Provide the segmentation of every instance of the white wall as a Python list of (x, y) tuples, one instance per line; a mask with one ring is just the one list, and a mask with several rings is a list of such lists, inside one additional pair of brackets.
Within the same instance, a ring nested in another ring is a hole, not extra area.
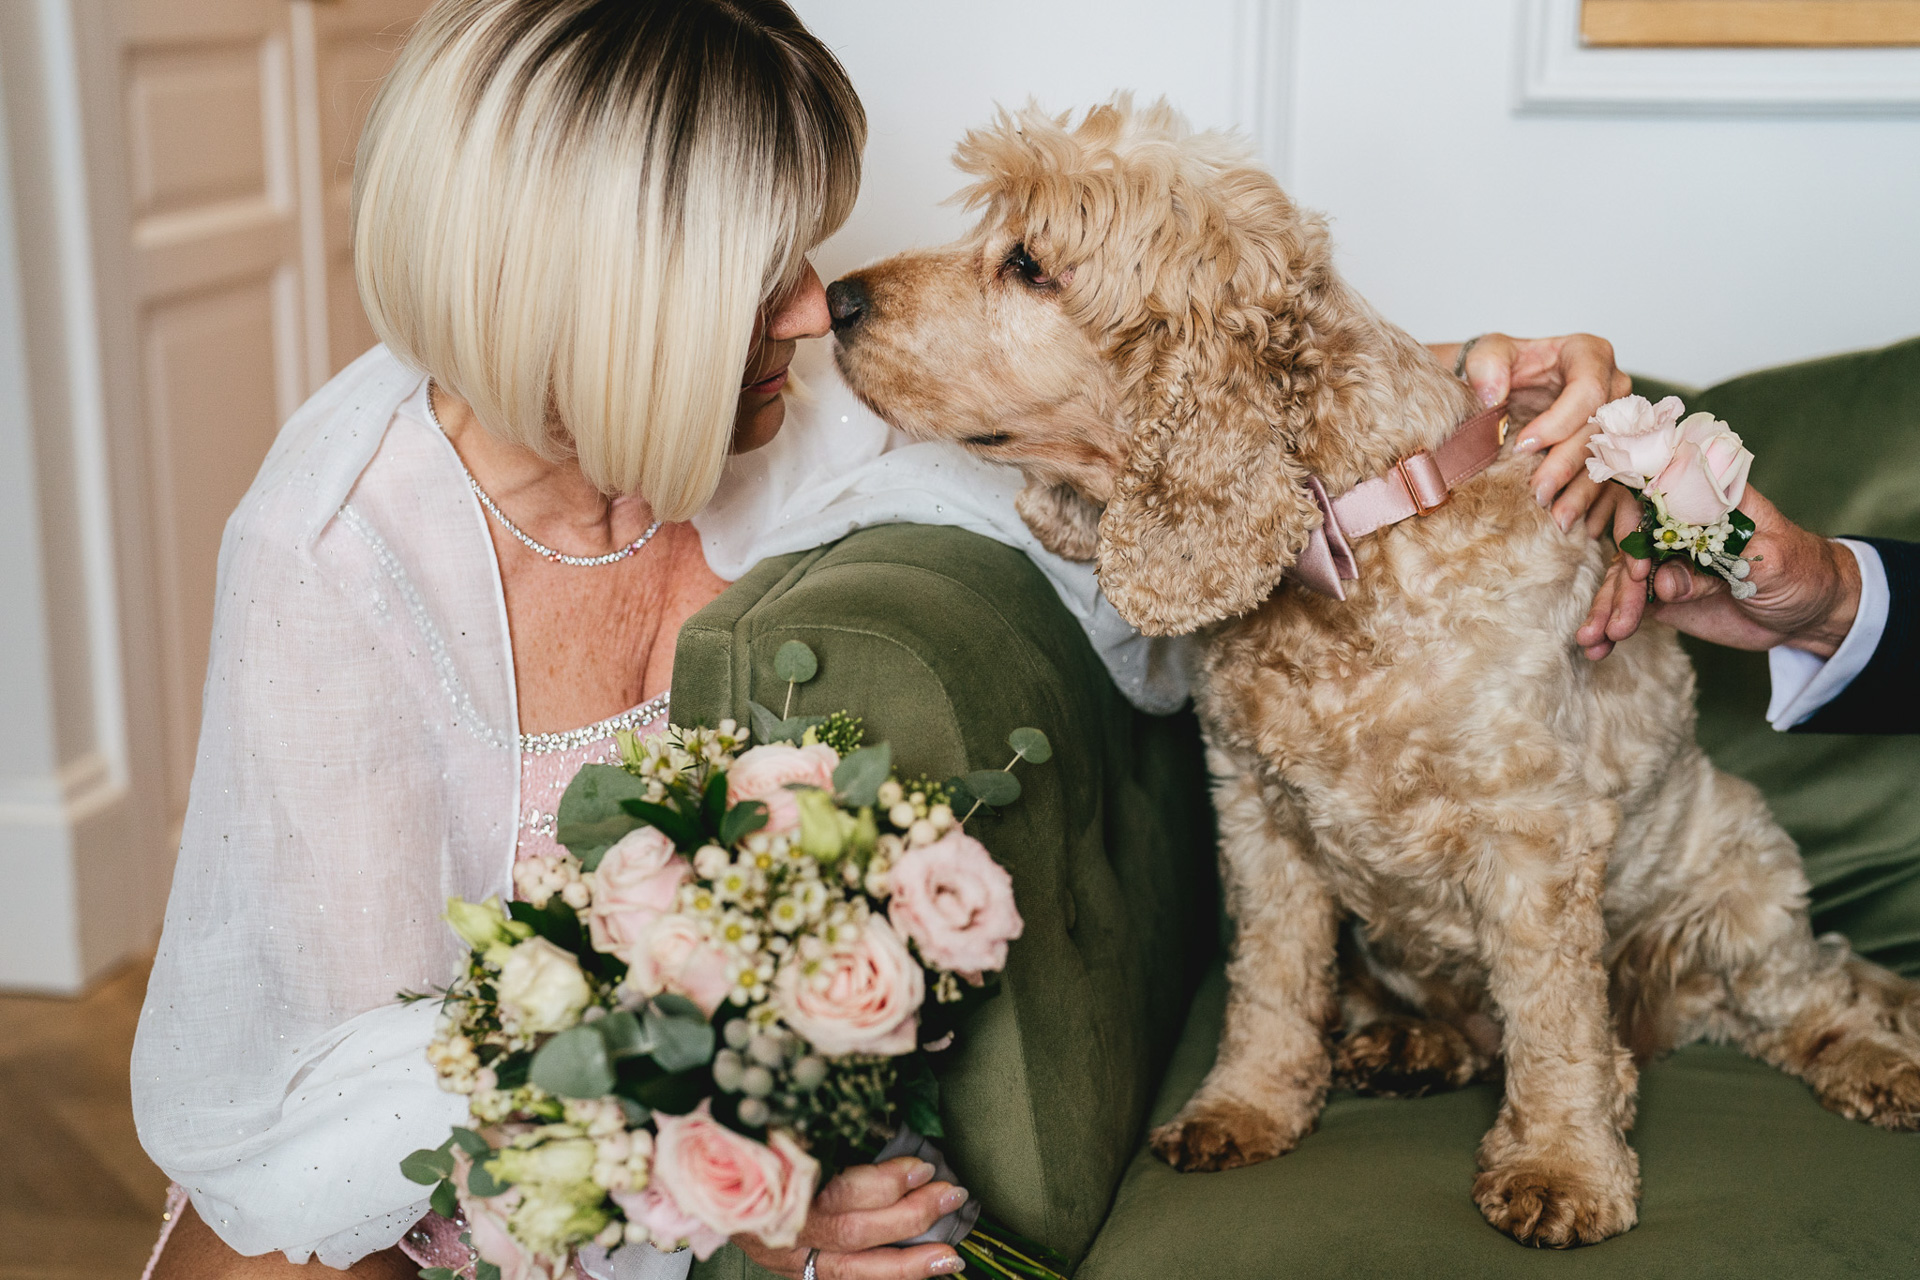
[(969, 224), (960, 209), (940, 206), (964, 181), (949, 162), (954, 145), (968, 128), (990, 121), (996, 102), (1018, 108), (1032, 97), (1051, 110), (1088, 106), (1126, 88), (1146, 97), (1167, 95), (1197, 123), (1225, 127), (1238, 120), (1239, 21), (1243, 0), (969, 0), (963, 4), (933, 4), (918, 0), (792, 0), (804, 20), (842, 58), (868, 110), (870, 134), (862, 196), (848, 225), (816, 257), (825, 279), (901, 248), (945, 242)]
[[(1588, 329), (1613, 338), (1627, 367), (1698, 383), (1768, 364), (1920, 334), (1920, 115), (1619, 111), (1606, 114), (1525, 114), (1515, 108), (1524, 0), (1024, 0), (977, 0), (961, 6), (878, 0), (798, 0), (799, 11), (844, 58), (874, 121), (866, 187), (852, 222), (819, 256), (826, 274), (906, 246), (943, 242), (965, 225), (959, 211), (936, 207), (960, 182), (946, 160), (961, 131), (988, 118), (994, 101), (1082, 107), (1121, 87), (1170, 96), (1199, 124), (1250, 124), (1297, 198), (1329, 214), (1345, 272), (1392, 317), (1424, 339), (1456, 338), (1495, 327), (1526, 334)], [(1279, 103), (1262, 114), (1246, 67), (1262, 66)], [(1248, 35), (1261, 18), (1282, 27), (1265, 58)]]

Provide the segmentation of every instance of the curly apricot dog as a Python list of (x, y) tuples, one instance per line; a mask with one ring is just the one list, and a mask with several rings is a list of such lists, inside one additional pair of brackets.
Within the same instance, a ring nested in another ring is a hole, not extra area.
[(1434, 509), (1353, 540), (1358, 576), (1342, 602), (1282, 580), (1323, 522), (1308, 477), (1336, 495), (1445, 440), (1478, 409), (1467, 387), (1335, 275), (1323, 222), (1300, 211), (1233, 138), (1192, 132), (1164, 105), (1137, 111), (1124, 96), (1071, 123), (1030, 109), (968, 136), (957, 152), (981, 224), (945, 250), (899, 256), (853, 274), (830, 290), (843, 373), (862, 398), (909, 434), (953, 440), (1026, 472), (1021, 513), (1050, 549), (1095, 562), (1112, 604), (1144, 632), (1204, 635), (1204, 678), (1196, 696), (1209, 741), (1228, 903), (1238, 925), (1218, 1064), (1178, 1116), (1151, 1136), (1155, 1151), (1182, 1170), (1225, 1169), (1285, 1153), (1313, 1128), (1331, 1079), (1394, 1094), (1459, 1085), (1504, 1062), (1505, 1102), (1481, 1146), (1474, 1198), (1489, 1222), (1523, 1242), (1556, 1247), (1598, 1241), (1635, 1225), (1639, 1164), (1623, 1135), (1633, 1119), (1638, 1059), (1699, 1038), (1729, 1041), (1805, 1080), (1831, 1109), (1896, 1130), (1920, 1127), (1920, 988), (1811, 933), (1801, 859), (1752, 786), (1713, 768), (1693, 739), (1693, 673), (1671, 630), (1648, 627), (1598, 665), (1583, 661), (1571, 640), (1604, 568), (1600, 544), (1559, 530), (1529, 496), (1530, 459), (1500, 456)]

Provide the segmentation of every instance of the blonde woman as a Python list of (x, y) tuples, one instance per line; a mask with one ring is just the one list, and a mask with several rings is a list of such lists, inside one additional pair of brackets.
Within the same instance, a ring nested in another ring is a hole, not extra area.
[[(780, 0), (441, 0), (421, 22), (373, 107), (357, 163), (353, 230), (361, 296), (383, 342), (324, 388), (288, 423), (225, 534), (200, 747), (172, 897), (134, 1054), (134, 1100), (142, 1144), (178, 1185), (152, 1274), (161, 1280), (269, 1277), (320, 1264), (365, 1277), (412, 1276), (420, 1261), (444, 1262), (449, 1234), (397, 1163), (464, 1119), (464, 1099), (438, 1090), (424, 1058), (436, 1008), (394, 999), (447, 981), (461, 948), (438, 917), (448, 897), (510, 896), (514, 857), (550, 848), (557, 795), (580, 763), (606, 755), (614, 729), (663, 723), (677, 628), (744, 565), (793, 538), (829, 538), (862, 521), (944, 518), (1029, 547), (1007, 494), (956, 502), (956, 479), (994, 476), (950, 455), (921, 467), (875, 423), (824, 436), (830, 493), (855, 498), (824, 518), (778, 446), (745, 472), (775, 498), (732, 493), (728, 511), (774, 513), (772, 541), (686, 523), (714, 494), (729, 454), (761, 447), (779, 431), (794, 344), (829, 328), (824, 296), (805, 254), (845, 219), (857, 187), (866, 120), (842, 68)], [(822, 1280), (902, 1280), (960, 1269), (950, 1246), (879, 1247), (917, 1234), (967, 1198), (923, 1161), (853, 1169), (821, 1191), (797, 1250), (741, 1246), (772, 1271)], [(1468, 373), (1558, 394), (1542, 443), (1573, 435), (1614, 375), (1604, 344), (1482, 342)], [(1092, 578), (1048, 569), (1101, 645)], [(859, 448), (881, 478), (865, 488), (847, 479)]]

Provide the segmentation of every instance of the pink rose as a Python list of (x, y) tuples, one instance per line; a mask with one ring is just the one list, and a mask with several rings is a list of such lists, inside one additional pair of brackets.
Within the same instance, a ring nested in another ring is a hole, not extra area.
[(1685, 407), (1677, 397), (1668, 397), (1653, 405), (1642, 396), (1632, 395), (1612, 401), (1598, 408), (1591, 421), (1601, 428), (1589, 441), (1588, 475), (1597, 483), (1616, 478), (1631, 488), (1642, 489), (1670, 463), (1680, 440), (1675, 424)]
[(1712, 526), (1737, 507), (1742, 497), (1753, 457), (1736, 433), (1708, 413), (1695, 413), (1679, 425), (1681, 441), (1671, 461), (1647, 487), (1648, 494), (1660, 496), (1669, 517), (1696, 526)]
[(798, 747), (783, 742), (755, 746), (740, 755), (727, 772), (729, 804), (758, 799), (769, 807), (769, 824), (763, 830), (772, 835), (790, 834), (798, 828), (800, 810), (788, 786), (795, 784), (831, 790), (833, 772), (839, 762), (838, 753), (824, 743)]
[(730, 1130), (711, 1118), (706, 1100), (694, 1112), (678, 1117), (656, 1112), (656, 1141), (652, 1176), (679, 1209), (720, 1235), (752, 1234), (774, 1249), (792, 1246), (804, 1225), (819, 1173), (819, 1165), (784, 1132), (774, 1131), (764, 1144)]
[(664, 991), (685, 996), (695, 1002), (710, 1017), (730, 991), (725, 954), (707, 940), (695, 919), (674, 912), (658, 916), (650, 925), (630, 961), (627, 985), (649, 998)]
[(1022, 936), (1023, 922), (1015, 903), (1011, 878), (980, 843), (955, 828), (936, 842), (913, 849), (892, 866), (889, 916), (895, 928), (918, 945), (922, 957), (930, 964), (978, 981), (982, 973), (1005, 968), (1009, 942)]
[(671, 1252), (684, 1242), (702, 1262), (727, 1243), (727, 1236), (687, 1214), (657, 1183), (640, 1192), (615, 1192), (610, 1195), (628, 1220), (639, 1223), (647, 1229), (649, 1240), (662, 1252)]
[(521, 1191), (512, 1187), (501, 1195), (485, 1199), (471, 1195), (466, 1189), (471, 1162), (465, 1151), (456, 1147), (453, 1154), (455, 1164), (454, 1183), (457, 1199), (469, 1227), (472, 1246), (482, 1259), (500, 1268), (502, 1280), (541, 1280), (547, 1273), (537, 1267), (537, 1259), (507, 1230), (506, 1221), (521, 1200)]
[(774, 1003), (787, 1025), (825, 1055), (852, 1053), (897, 1056), (911, 1052), (916, 1044), (917, 1012), (924, 999), (924, 971), (883, 916), (872, 915), (863, 934), (854, 943), (837, 947), (809, 967), (797, 961), (785, 966), (776, 978)]
[(686, 859), (678, 855), (671, 839), (654, 827), (642, 827), (626, 835), (607, 850), (594, 874), (593, 898), (587, 915), (592, 944), (597, 951), (613, 953), (631, 966), (638, 946), (653, 921), (673, 906), (679, 885), (691, 874)]

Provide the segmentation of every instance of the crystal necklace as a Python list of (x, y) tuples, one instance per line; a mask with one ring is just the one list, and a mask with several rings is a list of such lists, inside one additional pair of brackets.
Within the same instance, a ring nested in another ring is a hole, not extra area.
[[(575, 567), (599, 567), (624, 561), (644, 547), (661, 527), (662, 521), (656, 520), (633, 542), (622, 548), (595, 557), (583, 557), (566, 554), (546, 546), (522, 530), (507, 517), (484, 490), (456, 451), (456, 455), (470, 488), (485, 510), (508, 532), (534, 553), (549, 561)], [(429, 381), (425, 404), (426, 414), (431, 424), (445, 436), (446, 432), (432, 406), (432, 385)]]

